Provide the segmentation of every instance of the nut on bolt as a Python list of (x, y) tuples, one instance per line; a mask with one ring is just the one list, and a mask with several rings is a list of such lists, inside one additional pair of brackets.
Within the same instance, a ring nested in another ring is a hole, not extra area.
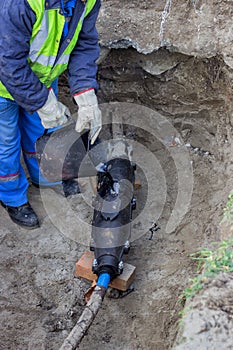
[(92, 265), (92, 271), (95, 273), (99, 272), (98, 271), (98, 264), (97, 259), (94, 259)]
[(128, 254), (128, 253), (130, 249), (130, 243), (128, 240), (125, 242), (124, 249), (124, 253), (127, 254)]
[(98, 265), (97, 259), (94, 259), (93, 262), (92, 266), (95, 267), (99, 266)]
[(124, 265), (123, 261), (120, 261), (118, 265), (118, 271), (120, 275), (123, 271)]
[(135, 210), (136, 208), (136, 199), (134, 196), (131, 201), (132, 210)]

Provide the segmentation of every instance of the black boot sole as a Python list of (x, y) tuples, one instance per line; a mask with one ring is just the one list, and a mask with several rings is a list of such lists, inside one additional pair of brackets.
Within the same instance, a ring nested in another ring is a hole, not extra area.
[(19, 226), (29, 230), (35, 229), (40, 227), (39, 221), (37, 221), (37, 223), (33, 225), (27, 225), (27, 224), (23, 222), (18, 220), (12, 216), (11, 215), (8, 210), (8, 206), (6, 205), (1, 201), (0, 202), (1, 206), (6, 210), (10, 218), (13, 222)]
[(39, 223), (32, 226), (26, 225), (22, 223), (22, 222), (15, 219), (10, 216), (8, 212), (8, 214), (9, 216), (12, 221), (19, 226), (28, 230), (32, 230), (40, 227), (40, 224)]

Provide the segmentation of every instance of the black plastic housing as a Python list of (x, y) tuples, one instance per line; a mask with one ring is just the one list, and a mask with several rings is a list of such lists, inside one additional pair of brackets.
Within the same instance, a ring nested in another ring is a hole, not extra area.
[(122, 158), (115, 158), (106, 163), (104, 172), (98, 173), (98, 186), (92, 225), (92, 245), (91, 249), (94, 250), (95, 258), (92, 271), (98, 275), (105, 272), (110, 274), (112, 279), (121, 273), (123, 269), (122, 258), (124, 252), (128, 251), (131, 232), (131, 224), (134, 199), (133, 195), (134, 183), (134, 173), (135, 167), (128, 159)]

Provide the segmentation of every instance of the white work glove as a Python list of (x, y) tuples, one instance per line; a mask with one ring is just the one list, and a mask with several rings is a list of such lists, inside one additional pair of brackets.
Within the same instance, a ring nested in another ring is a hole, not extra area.
[(75, 102), (76, 102), (79, 108), (78, 111), (78, 116), (76, 124), (75, 130), (80, 133), (85, 129), (90, 129), (89, 137), (91, 141), (91, 144), (93, 144), (98, 136), (101, 130), (102, 126), (102, 116), (101, 112), (99, 108), (97, 98), (94, 89), (91, 89), (84, 91), (74, 95)]
[(46, 102), (43, 107), (38, 110), (37, 112), (45, 129), (47, 129), (62, 125), (67, 122), (67, 116), (71, 116), (68, 108), (60, 102), (57, 99), (52, 89), (50, 89), (49, 92), (48, 98)]

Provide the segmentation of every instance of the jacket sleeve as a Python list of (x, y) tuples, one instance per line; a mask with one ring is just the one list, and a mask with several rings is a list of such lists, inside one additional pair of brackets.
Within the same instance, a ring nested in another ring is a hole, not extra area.
[(46, 102), (48, 95), (48, 89), (40, 82), (38, 78), (31, 69), (27, 61), (30, 48), (30, 39), (33, 25), (36, 19), (35, 14), (30, 7), (27, 0), (5, 0), (4, 3), (0, 8), (0, 80), (5, 86), (16, 102), (22, 107), (31, 113), (42, 107)]
[(98, 34), (96, 28), (96, 22), (101, 4), (100, 0), (97, 0), (92, 10), (84, 20), (82, 28), (80, 32), (78, 40), (76, 46), (71, 54), (69, 63), (68, 68), (68, 73), (69, 83), (71, 95), (73, 95), (77, 92), (81, 91), (87, 88), (93, 88), (98, 91), (98, 85), (96, 80), (97, 66), (96, 61), (99, 57), (100, 49), (98, 43)]

